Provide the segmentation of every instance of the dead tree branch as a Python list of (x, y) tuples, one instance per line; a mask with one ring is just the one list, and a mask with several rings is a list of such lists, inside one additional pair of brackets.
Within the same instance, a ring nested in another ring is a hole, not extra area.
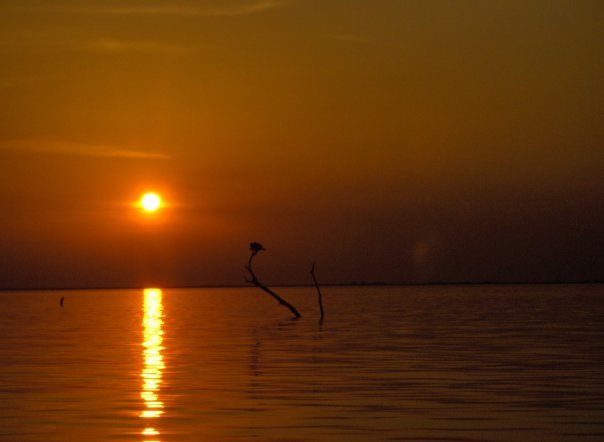
[(315, 271), (315, 263), (313, 263), (310, 272), (316, 288), (318, 296), (318, 301), (320, 309), (320, 321), (322, 322), (324, 318), (324, 310), (322, 300), (322, 293), (321, 293), (319, 284), (316, 278)]
[(259, 281), (256, 275), (253, 270), (252, 265), (253, 259), (260, 251), (265, 250), (260, 244), (256, 243), (251, 243), (250, 248), (252, 252), (249, 259), (248, 263), (245, 267), (251, 277), (245, 281), (256, 286), (271, 296), (280, 304), (289, 309), (296, 319), (301, 317), (301, 316), (297, 309), (286, 301), (265, 285)]

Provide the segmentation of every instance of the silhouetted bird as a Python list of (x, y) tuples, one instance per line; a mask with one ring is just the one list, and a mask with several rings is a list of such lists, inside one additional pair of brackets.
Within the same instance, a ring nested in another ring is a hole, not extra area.
[(255, 254), (261, 251), (265, 251), (266, 250), (260, 243), (256, 242), (251, 242), (250, 245), (250, 250)]
[(64, 297), (65, 296), (61, 297), (60, 304), (61, 307), (63, 307), (64, 301)]

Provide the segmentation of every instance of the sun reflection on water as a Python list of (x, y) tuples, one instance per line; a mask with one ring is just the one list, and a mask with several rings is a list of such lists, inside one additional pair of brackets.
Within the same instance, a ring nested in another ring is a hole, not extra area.
[(165, 368), (164, 360), (162, 355), (163, 329), (162, 331), (163, 320), (162, 291), (158, 289), (144, 289), (144, 308), (143, 323), (144, 339), (142, 345), (144, 347), (143, 354), (144, 366), (141, 374), (142, 382), (141, 398), (143, 399), (145, 408), (141, 412), (140, 416), (144, 419), (150, 419), (145, 424), (145, 428), (141, 434), (146, 437), (152, 436), (154, 439), (145, 439), (146, 442), (158, 442), (159, 431), (154, 428), (152, 419), (159, 418), (163, 413), (164, 403), (160, 400), (159, 393), (162, 380), (162, 373)]

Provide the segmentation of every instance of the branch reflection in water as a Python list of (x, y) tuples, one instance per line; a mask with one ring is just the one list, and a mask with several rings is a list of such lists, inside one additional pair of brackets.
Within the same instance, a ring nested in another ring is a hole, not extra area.
[(160, 385), (162, 381), (162, 373), (165, 368), (164, 359), (162, 355), (163, 329), (162, 331), (163, 319), (162, 293), (161, 289), (151, 288), (144, 290), (143, 323), (143, 332), (144, 336), (142, 346), (144, 347), (143, 354), (144, 365), (141, 375), (142, 381), (141, 397), (145, 404), (140, 416), (145, 420), (145, 427), (141, 434), (145, 437), (145, 442), (158, 442), (160, 434), (152, 420), (160, 417), (163, 413), (164, 404), (159, 397)]

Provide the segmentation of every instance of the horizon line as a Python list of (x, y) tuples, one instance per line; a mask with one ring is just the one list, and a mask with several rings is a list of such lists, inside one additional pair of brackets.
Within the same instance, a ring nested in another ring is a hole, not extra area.
[[(604, 280), (565, 281), (561, 280), (553, 281), (487, 281), (473, 282), (469, 281), (463, 282), (417, 282), (413, 283), (397, 282), (360, 282), (330, 283), (320, 284), (321, 287), (401, 287), (428, 286), (459, 286), (500, 285), (577, 285), (604, 284)], [(227, 284), (220, 284), (169, 286), (163, 287), (150, 284), (149, 286), (113, 286), (73, 287), (28, 287), (0, 288), (0, 292), (52, 291), (87, 291), (110, 290), (142, 290), (150, 288), (158, 288), (163, 290), (174, 289), (220, 289), (251, 288), (255, 286), (248, 284), (231, 285)], [(302, 288), (315, 287), (314, 284), (275, 284), (269, 286), (279, 288)]]

